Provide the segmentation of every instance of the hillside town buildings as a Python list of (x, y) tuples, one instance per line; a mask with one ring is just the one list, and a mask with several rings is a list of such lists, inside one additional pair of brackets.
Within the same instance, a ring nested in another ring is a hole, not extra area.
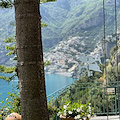
[[(71, 35), (68, 39), (68, 41), (62, 41), (56, 46), (55, 47), (55, 48), (50, 51), (46, 53), (45, 51), (44, 54), (44, 61), (49, 61), (51, 65), (45, 66), (45, 71), (46, 73), (50, 73), (63, 74), (70, 77), (76, 76), (78, 78), (79, 76), (77, 72), (75, 76), (75, 72), (76, 68), (78, 72), (79, 70), (78, 66), (80, 63), (82, 58), (80, 57), (87, 54), (86, 53), (82, 53), (81, 50), (81, 49), (85, 49), (86, 44), (85, 43), (83, 40), (83, 37), (78, 36), (76, 37), (71, 37)], [(99, 42), (98, 44), (94, 50), (95, 51), (89, 51), (89, 55), (92, 56), (99, 54), (102, 55), (103, 50), (102, 48), (102, 44), (101, 46)]]

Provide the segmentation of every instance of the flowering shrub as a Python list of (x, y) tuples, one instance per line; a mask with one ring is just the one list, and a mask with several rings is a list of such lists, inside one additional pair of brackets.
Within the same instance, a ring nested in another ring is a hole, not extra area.
[[(3, 99), (2, 103), (0, 100), (0, 120), (6, 119), (5, 118), (6, 116), (11, 113), (16, 112), (20, 114), (21, 113), (20, 98), (20, 92), (19, 94), (16, 90), (12, 92), (8, 92), (8, 97), (7, 97), (5, 102)], [(3, 103), (3, 107), (2, 105)]]
[(93, 109), (94, 108), (90, 107), (90, 103), (88, 104), (83, 104), (75, 103), (71, 104), (71, 101), (67, 101), (69, 102), (64, 102), (66, 103), (62, 106), (60, 106), (59, 111), (57, 115), (61, 118), (69, 118), (67, 117), (72, 118), (73, 118), (77, 120), (88, 120), (92, 117), (94, 116)]

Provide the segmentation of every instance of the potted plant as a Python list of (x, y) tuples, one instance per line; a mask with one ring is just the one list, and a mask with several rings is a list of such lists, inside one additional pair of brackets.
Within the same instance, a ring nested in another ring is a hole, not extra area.
[(75, 103), (71, 104), (71, 101), (66, 101), (64, 105), (59, 107), (59, 112), (56, 114), (63, 120), (90, 120), (90, 118), (94, 116), (93, 109), (90, 105), (90, 102), (89, 104), (85, 104)]

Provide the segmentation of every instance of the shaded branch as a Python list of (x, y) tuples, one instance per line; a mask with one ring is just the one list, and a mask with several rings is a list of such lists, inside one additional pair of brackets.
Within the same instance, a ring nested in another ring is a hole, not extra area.
[(9, 8), (13, 7), (13, 3), (12, 0), (0, 0), (0, 7), (5, 8)]
[(54, 2), (58, 0), (40, 0), (41, 5), (43, 3), (50, 2)]

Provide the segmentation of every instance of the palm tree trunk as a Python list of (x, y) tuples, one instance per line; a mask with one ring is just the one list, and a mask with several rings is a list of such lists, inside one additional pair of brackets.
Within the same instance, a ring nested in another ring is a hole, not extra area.
[(16, 36), (17, 44), (16, 42), (17, 56), (18, 76), (20, 88), (21, 100), (21, 108), (22, 120), (47, 120), (49, 119), (47, 107), (46, 91), (45, 84), (44, 70), (43, 55), (42, 45), (41, 32), (41, 21), (39, 3), (41, 2), (38, 0), (15, 0), (14, 3), (15, 9), (16, 29)]

